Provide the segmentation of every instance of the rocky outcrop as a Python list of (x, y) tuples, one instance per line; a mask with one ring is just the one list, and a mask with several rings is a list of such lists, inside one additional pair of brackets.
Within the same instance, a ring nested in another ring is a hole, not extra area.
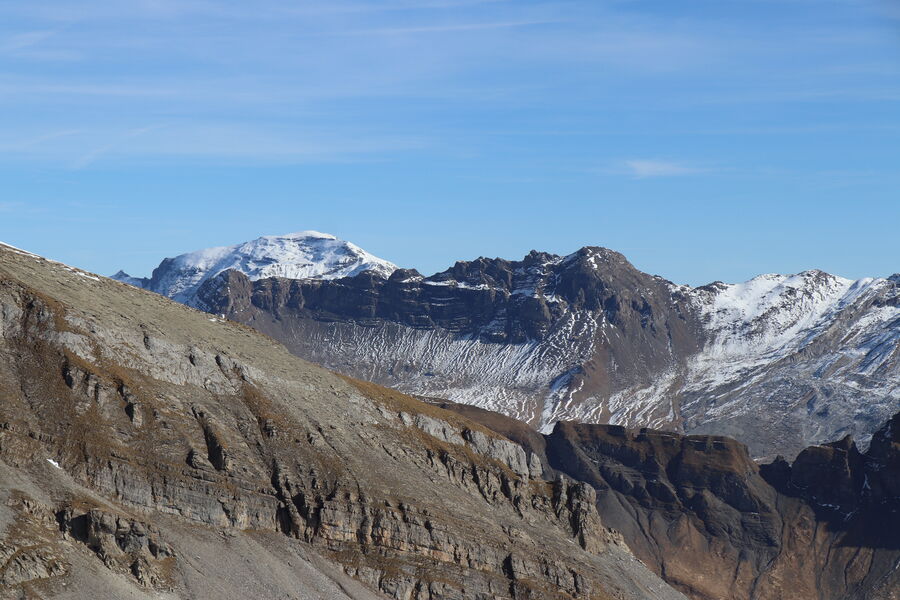
[[(620, 254), (602, 248), (586, 248), (566, 258), (533, 251), (521, 261), (482, 258), (471, 262), (458, 262), (449, 270), (427, 278), (410, 269), (398, 269), (386, 279), (371, 271), (332, 283), (325, 280), (268, 278), (254, 282), (237, 270), (226, 271), (197, 291), (197, 305), (209, 310), (238, 313), (253, 306), (285, 316), (293, 313), (320, 320), (352, 321), (367, 325), (386, 320), (410, 327), (427, 329), (438, 328), (486, 341), (517, 344), (546, 338), (568, 311), (601, 312), (608, 321), (641, 336), (644, 329), (648, 348), (665, 357), (664, 346), (669, 337), (687, 352), (696, 346), (682, 317), (670, 306), (655, 314), (651, 303), (669, 298), (668, 282), (639, 272)], [(605, 268), (602, 277), (597, 268), (599, 263)]]
[(3, 507), (7, 524), (5, 537), (0, 541), (0, 598), (6, 598), (2, 590), (12, 590), (54, 578), (65, 576), (70, 570), (70, 565), (64, 558), (54, 543), (54, 526), (53, 513), (45, 507), (20, 492), (5, 494)]
[(642, 565), (598, 516), (593, 487), (547, 472), (534, 452), (469, 419), (379, 386), (341, 377), (296, 358), (268, 337), (149, 293), (0, 246), (0, 489), (28, 496), (43, 507), (37, 516), (21, 512), (14, 520), (39, 529), (45, 546), (33, 552), (9, 525), (0, 535), (11, 552), (5, 572), (26, 574), (9, 580), (17, 594), (36, 584), (53, 596), (67, 589), (96, 598), (168, 594), (175, 597), (301, 597), (437, 599), (538, 598), (682, 598)]
[(116, 515), (96, 508), (82, 511), (72, 506), (68, 506), (58, 512), (56, 516), (61, 530), (73, 539), (85, 544), (109, 568), (118, 572), (131, 574), (141, 585), (158, 588), (165, 586), (171, 561), (175, 555), (173, 549), (160, 539), (160, 532), (153, 526), (122, 515)]
[(746, 443), (754, 457), (793, 456), (809, 444), (825, 443), (851, 433), (864, 444), (881, 423), (900, 408), (900, 281), (897, 277), (851, 281), (815, 270), (793, 275), (764, 275), (742, 284), (715, 283), (695, 289), (637, 271), (620, 253), (590, 246), (564, 257), (534, 251), (519, 261), (479, 258), (426, 278), (413, 270), (398, 269), (387, 279), (370, 272), (334, 281), (270, 278), (252, 281), (238, 270), (224, 272), (206, 282), (189, 301), (195, 306), (251, 326), (283, 342), (297, 355), (343, 373), (395, 387), (409, 393), (474, 405), (514, 417), (548, 433), (559, 420), (666, 429), (684, 433), (728, 435)]

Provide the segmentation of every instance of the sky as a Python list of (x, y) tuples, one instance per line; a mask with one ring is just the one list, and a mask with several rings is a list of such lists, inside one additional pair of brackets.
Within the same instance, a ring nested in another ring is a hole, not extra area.
[(148, 275), (164, 256), (306, 229), (330, 232), (392, 262), (429, 274), (479, 256), (519, 258), (533, 248), (565, 255), (587, 244), (616, 249), (644, 271), (693, 285), (816, 268), (853, 278), (900, 272), (900, 1), (896, 0), (574, 0), (256, 0), (252, 2), (224, 0), (0, 0), (0, 240), (94, 272)]

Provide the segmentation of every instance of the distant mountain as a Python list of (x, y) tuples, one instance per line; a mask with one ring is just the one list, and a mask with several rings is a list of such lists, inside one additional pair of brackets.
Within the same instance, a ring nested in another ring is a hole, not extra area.
[(409, 269), (397, 269), (387, 278), (369, 273), (333, 280), (248, 277), (237, 271), (220, 271), (182, 301), (256, 328), (284, 342), (295, 354), (336, 370), (421, 395), (474, 405), (506, 414), (549, 432), (555, 422), (569, 420), (732, 436), (749, 445), (753, 456), (794, 455), (806, 446), (853, 434), (864, 446), (875, 429), (900, 408), (900, 276), (853, 281), (815, 270), (793, 275), (763, 275), (741, 284), (715, 283), (697, 288), (679, 285), (635, 269), (621, 253), (590, 246), (565, 257), (534, 251), (520, 261), (479, 258), (427, 277)]
[(147, 289), (188, 304), (197, 290), (205, 281), (226, 270), (232, 269), (242, 273), (252, 280), (270, 277), (279, 277), (297, 279), (330, 279), (353, 276), (369, 269), (383, 277), (388, 277), (396, 269), (395, 265), (372, 255), (351, 243), (339, 239), (334, 236), (314, 231), (304, 231), (280, 236), (265, 236), (237, 245), (204, 249), (164, 259), (149, 278), (135, 278), (121, 270), (111, 278)]

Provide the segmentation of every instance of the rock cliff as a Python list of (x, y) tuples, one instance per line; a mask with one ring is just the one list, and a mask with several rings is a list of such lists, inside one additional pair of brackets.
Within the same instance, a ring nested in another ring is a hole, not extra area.
[(791, 464), (783, 458), (758, 466), (743, 444), (722, 436), (683, 435), (662, 431), (562, 422), (540, 440), (511, 420), (466, 406), (442, 403), (504, 433), (537, 453), (550, 469), (591, 485), (596, 491), (597, 507), (605, 523), (615, 528), (638, 557), (674, 587), (695, 600), (895, 600), (900, 590), (900, 412), (875, 433), (870, 449), (861, 454), (851, 439), (804, 449)]

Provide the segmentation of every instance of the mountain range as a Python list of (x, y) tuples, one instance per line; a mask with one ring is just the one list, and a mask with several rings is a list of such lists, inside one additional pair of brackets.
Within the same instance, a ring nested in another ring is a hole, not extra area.
[[(188, 598), (498, 600), (897, 600), (900, 583), (900, 413), (880, 424), (864, 452), (849, 437), (800, 450), (795, 460), (754, 461), (745, 445), (727, 437), (560, 421), (545, 435), (520, 421), (470, 405), (415, 397), (320, 368), (289, 353), (283, 345), (249, 327), (9, 246), (0, 249), (0, 598)], [(300, 286), (300, 280), (260, 279), (272, 285)], [(335, 281), (384, 280), (373, 273)], [(529, 330), (509, 332), (529, 339)]]
[(621, 254), (605, 248), (587, 247), (565, 256), (533, 251), (521, 260), (487, 259), (460, 262), (428, 278), (413, 270), (398, 268), (330, 235), (307, 232), (288, 236), (266, 237), (237, 246), (196, 252), (163, 260), (150, 279), (136, 279), (120, 272), (114, 277), (258, 329), (282, 342), (297, 355), (334, 370), (418, 395), (478, 406), (514, 417), (548, 433), (559, 420), (666, 429), (684, 433), (728, 435), (748, 444), (754, 457), (794, 456), (806, 446), (854, 435), (864, 447), (876, 429), (900, 407), (900, 275), (853, 281), (816, 270), (790, 275), (763, 275), (737, 285), (718, 282), (699, 287), (682, 286), (638, 270)]

